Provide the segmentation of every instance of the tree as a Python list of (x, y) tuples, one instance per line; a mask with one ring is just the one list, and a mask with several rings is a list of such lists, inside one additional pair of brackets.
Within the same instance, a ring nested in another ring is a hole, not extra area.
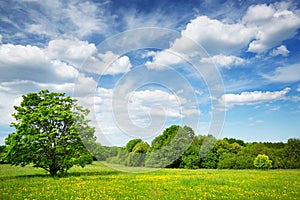
[(194, 135), (194, 131), (190, 128), (186, 126), (182, 128), (181, 126), (173, 125), (166, 129), (165, 129), (162, 135), (156, 137), (152, 142), (152, 152), (148, 156), (145, 163), (146, 167), (170, 167), (175, 168), (179, 167), (181, 161), (181, 157), (184, 153), (189, 147), (193, 139)]
[(24, 166), (33, 163), (34, 167), (39, 167), (44, 169), (49, 172), (51, 176), (57, 176), (58, 174), (63, 175), (74, 165), (79, 165), (83, 167), (93, 159), (83, 144), (88, 145), (95, 141), (94, 133), (94, 129), (88, 125), (89, 120), (85, 119), (89, 112), (89, 110), (77, 105), (75, 100), (63, 93), (56, 93), (43, 90), (37, 93), (31, 93), (23, 95), (23, 99), (20, 105), (13, 108), (17, 111), (13, 115), (16, 121), (10, 124), (16, 129), (14, 133), (9, 134), (5, 141), (6, 147), (6, 151), (4, 154), (4, 160), (9, 162), (13, 165), (19, 165)]
[(146, 142), (140, 141), (142, 142), (137, 143), (132, 150), (132, 152), (130, 152), (128, 157), (125, 163), (125, 165), (129, 166), (133, 166), (135, 167), (140, 166), (144, 166), (145, 162), (146, 154), (150, 149), (150, 147), (148, 143)]
[(132, 152), (133, 148), (135, 147), (135, 145), (143, 141), (140, 139), (133, 139), (131, 140), (126, 144), (125, 149), (126, 151), (131, 152)]
[(253, 164), (254, 166), (255, 167), (259, 169), (270, 169), (272, 166), (272, 162), (267, 155), (263, 154), (259, 154), (254, 160)]
[(300, 168), (300, 139), (290, 138), (292, 139), (289, 139), (286, 147), (287, 161), (287, 167), (290, 168)]
[(2, 155), (4, 154), (5, 150), (5, 146), (0, 146), (0, 164), (4, 164), (5, 163), (2, 159), (3, 156)]
[(155, 150), (161, 149), (162, 147), (167, 145), (171, 142), (178, 132), (178, 130), (180, 126), (176, 125), (172, 125), (164, 130), (162, 135), (157, 136), (152, 142), (152, 149)]
[(147, 153), (150, 149), (150, 147), (148, 143), (146, 142), (139, 142), (139, 143), (135, 145), (132, 151), (134, 153)]

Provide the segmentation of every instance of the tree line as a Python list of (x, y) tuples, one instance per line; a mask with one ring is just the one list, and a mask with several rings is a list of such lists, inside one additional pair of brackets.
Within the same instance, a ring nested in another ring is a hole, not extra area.
[(104, 160), (110, 163), (122, 164), (128, 166), (162, 167), (171, 168), (178, 168), (197, 169), (201, 168), (218, 169), (251, 169), (256, 168), (255, 159), (258, 167), (258, 159), (262, 160), (266, 159), (263, 164), (269, 163), (267, 168), (278, 169), (289, 169), (300, 168), (300, 140), (296, 138), (289, 139), (286, 143), (280, 142), (251, 142), (247, 143), (242, 140), (233, 138), (228, 138), (218, 139), (211, 135), (195, 135), (194, 131), (190, 127), (186, 126), (182, 127), (177, 125), (173, 125), (163, 131), (163, 133), (155, 138), (150, 145), (146, 142), (139, 139), (133, 139), (128, 142), (125, 147), (99, 147), (99, 149), (94, 149), (93, 155), (100, 160)]

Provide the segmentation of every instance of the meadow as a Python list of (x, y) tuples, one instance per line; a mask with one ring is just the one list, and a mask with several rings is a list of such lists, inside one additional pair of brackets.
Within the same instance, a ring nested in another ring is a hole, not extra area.
[(0, 165), (0, 196), (2, 200), (17, 199), (104, 199), (299, 199), (300, 195), (300, 170), (217, 170), (201, 169), (197, 170), (177, 169), (162, 169), (145, 173), (131, 173), (119, 171), (107, 167), (98, 161), (84, 168), (74, 167), (70, 170), (68, 176), (61, 178), (53, 178), (46, 174), (43, 170), (34, 168), (30, 166), (22, 167), (16, 167), (8, 165)]

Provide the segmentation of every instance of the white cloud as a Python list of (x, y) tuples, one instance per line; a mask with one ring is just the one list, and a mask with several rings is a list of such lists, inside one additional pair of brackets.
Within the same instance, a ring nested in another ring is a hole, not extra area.
[(280, 67), (276, 68), (275, 71), (269, 74), (263, 74), (262, 76), (272, 82), (292, 82), (299, 81), (300, 79), (300, 75), (299, 77), (300, 71), (300, 63), (296, 63), (298, 64), (287, 65), (289, 66)]
[[(108, 29), (108, 24), (105, 23), (103, 19), (104, 19), (104, 13), (103, 11), (98, 9), (97, 5), (91, 2), (79, 2), (81, 3), (73, 4), (69, 5), (69, 7), (65, 9), (65, 14), (66, 12), (67, 16), (73, 23), (77, 28), (77, 34), (81, 37), (88, 35), (89, 35), (94, 32), (103, 33)], [(99, 19), (98, 16), (102, 16)]]
[(173, 52), (169, 50), (165, 50), (156, 53), (153, 59), (153, 61), (148, 61), (144, 64), (150, 69), (156, 69), (160, 70), (167, 69), (171, 65), (175, 65), (180, 63), (184, 61), (183, 60), (180, 56)]
[(287, 46), (282, 45), (273, 50), (270, 54), (272, 56), (276, 56), (280, 55), (285, 56), (289, 56), (287, 55), (291, 52), (285, 47)]
[[(13, 111), (13, 103), (19, 101), (18, 97), (29, 92), (36, 92), (43, 89), (47, 89), (53, 91), (66, 92), (68, 95), (72, 95), (75, 88), (75, 79), (77, 79), (76, 88), (76, 94), (75, 98), (79, 96), (83, 96), (95, 90), (98, 83), (91, 78), (79, 73), (77, 69), (63, 61), (62, 56), (66, 57), (67, 54), (63, 55), (62, 52), (55, 52), (55, 48), (40, 48), (36, 46), (28, 45), (1, 44), (0, 47), (0, 95), (2, 100), (0, 106), (1, 113), (7, 113), (0, 118), (3, 124), (9, 124), (13, 119), (10, 117)], [(77, 42), (80, 44), (86, 44), (84, 41), (83, 43)], [(72, 49), (76, 49), (74, 45)], [(69, 48), (66, 45), (65, 48)]]
[(271, 92), (269, 91), (265, 92), (259, 91), (247, 92), (243, 92), (240, 94), (223, 94), (219, 100), (219, 103), (226, 106), (227, 107), (231, 107), (235, 105), (253, 105), (271, 101), (281, 100), (286, 98), (286, 94), (290, 91), (290, 88), (286, 88), (280, 91)]
[(236, 66), (244, 64), (247, 61), (244, 59), (239, 57), (233, 56), (228, 56), (221, 54), (220, 55), (216, 55), (212, 57), (206, 57), (201, 59), (200, 62), (205, 63), (209, 63), (216, 64), (218, 66), (228, 68), (231, 66)]
[(245, 16), (244, 16), (243, 20), (247, 26), (255, 31), (254, 39), (249, 45), (248, 51), (257, 53), (261, 53), (277, 45), (281, 42), (285, 40), (293, 37), (297, 32), (297, 30), (300, 26), (300, 17), (297, 10), (294, 12), (285, 7), (279, 4), (272, 4), (268, 6), (265, 3), (260, 5), (250, 6), (247, 11)]
[[(182, 32), (182, 36), (186, 37), (191, 39), (197, 43), (203, 46), (204, 49), (210, 54), (218, 54), (226, 52), (230, 52), (236, 49), (239, 49), (247, 45), (249, 41), (253, 35), (253, 30), (246, 27), (242, 24), (237, 23), (235, 24), (230, 24), (224, 23), (218, 20), (211, 19), (206, 16), (199, 16), (191, 21)], [(181, 38), (177, 40), (173, 43), (174, 49), (180, 49), (184, 46), (185, 50), (190, 47), (184, 44), (184, 40)]]
[(128, 72), (132, 66), (130, 60), (128, 56), (121, 56), (117, 55), (110, 51), (108, 51), (102, 54), (100, 53), (96, 55), (91, 56), (85, 60), (85, 62), (82, 66), (83, 70), (94, 73), (102, 75), (109, 75), (107, 74), (114, 75)]
[(182, 98), (180, 98), (174, 94), (170, 94), (164, 91), (158, 90), (150, 91), (152, 90), (146, 90), (142, 91), (137, 91), (129, 95), (132, 97), (128, 100), (130, 101), (129, 106), (135, 114), (135, 116), (139, 116), (141, 114), (145, 113), (149, 113), (151, 109), (151, 107), (156, 106), (160, 106), (164, 108), (165, 112), (158, 112), (153, 114), (157, 115), (161, 115), (162, 114), (171, 117), (182, 117), (180, 110), (181, 110), (179, 106), (186, 103), (186, 99)]
[[(115, 18), (106, 8), (106, 2), (98, 2), (96, 3), (88, 1), (80, 2), (82, 1), (73, 1), (67, 3), (63, 1), (58, 0), (54, 1), (43, 1), (27, 2), (27, 4), (17, 4), (25, 10), (30, 22), (25, 22), (26, 30), (27, 32), (41, 35), (45, 35), (51, 38), (56, 38), (63, 35), (64, 36), (76, 35), (77, 37), (82, 38), (90, 35), (94, 33), (101, 34), (106, 34), (110, 29), (112, 25)], [(41, 12), (35, 10), (37, 3)], [(34, 2), (35, 6), (30, 5)]]
[(270, 109), (272, 111), (276, 111), (280, 109), (280, 106), (277, 106)]
[(273, 16), (275, 12), (275, 11), (272, 6), (268, 6), (265, 4), (259, 4), (261, 5), (257, 5), (251, 6), (248, 8), (246, 13), (243, 18), (244, 21), (251, 22), (259, 23), (264, 22), (270, 20)]
[(111, 65), (104, 74), (112, 74), (112, 75), (116, 74), (125, 73), (129, 71), (132, 66), (130, 60), (128, 56), (123, 56), (119, 58), (116, 61), (111, 64)]
[[(203, 56), (203, 52), (199, 52), (199, 47), (194, 43), (201, 45), (208, 54), (214, 56), (222, 55), (227, 56), (234, 52), (247, 48), (249, 52), (260, 53), (264, 52), (278, 45), (285, 40), (293, 37), (297, 32), (297, 30), (300, 26), (300, 21), (299, 10), (292, 10), (288, 4), (273, 4), (269, 5), (262, 4), (254, 6), (250, 6), (245, 14), (243, 18), (234, 23), (229, 23), (204, 16), (199, 16), (189, 22), (181, 33), (181, 37), (175, 39), (173, 43), (170, 44), (169, 49), (161, 51), (154, 56), (153, 62), (148, 62), (147, 66), (158, 69), (163, 69), (162, 64), (173, 65), (182, 62), (182, 60), (166, 54), (166, 51), (174, 52), (182, 56), (189, 58), (197, 56)], [(219, 60), (218, 57), (215, 57), (216, 62), (219, 62), (222, 66), (226, 66), (229, 64), (236, 64), (242, 61), (240, 60), (229, 56), (223, 60)], [(274, 54), (288, 55), (288, 50), (281, 45)]]
[(148, 51), (140, 56), (142, 57), (140, 58), (144, 58), (153, 57), (158, 53), (154, 51)]
[(87, 58), (91, 56), (97, 52), (95, 45), (86, 41), (81, 41), (77, 39), (58, 39), (54, 40), (51, 40), (48, 45), (46, 49), (46, 53), (50, 58), (63, 60), (69, 62), (77, 67), (79, 67), (82, 62)]
[(0, 33), (0, 45), (2, 42), (2, 35)]
[(300, 84), (297, 89), (298, 92), (300, 92)]
[(0, 46), (0, 76), (3, 81), (8, 80), (31, 80), (41, 82), (53, 82), (60, 83), (68, 81), (74, 81), (78, 73), (76, 69), (71, 66), (64, 63), (58, 60), (53, 60), (48, 57), (44, 51), (38, 47), (29, 45), (24, 46), (22, 45), (4, 44)]
[(197, 108), (188, 106), (186, 99), (165, 91), (157, 89), (153, 90), (142, 90), (130, 92), (126, 94), (122, 93), (122, 97), (112, 89), (108, 89), (99, 87), (101, 88), (97, 88), (96, 92), (92, 100), (85, 97), (86, 104), (94, 104), (93, 111), (95, 112), (98, 125), (101, 130), (99, 130), (103, 135), (122, 133), (135, 135), (137, 137), (149, 137), (149, 135), (157, 134), (157, 131), (160, 131), (166, 119), (168, 121), (176, 119), (181, 119), (186, 116), (200, 115), (200, 112)]

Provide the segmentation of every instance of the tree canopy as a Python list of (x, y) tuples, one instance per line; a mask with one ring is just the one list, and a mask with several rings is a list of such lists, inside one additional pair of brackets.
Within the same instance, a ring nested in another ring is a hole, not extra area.
[[(246, 143), (242, 140), (233, 138), (216, 139), (213, 135), (196, 135), (191, 127), (186, 126), (182, 127), (177, 125), (172, 125), (164, 130), (163, 133), (152, 140), (151, 147), (140, 139), (134, 139), (128, 142), (131, 151), (123, 151), (121, 147), (116, 155), (106, 160), (109, 162), (131, 166), (162, 167), (181, 168), (188, 168), (192, 169), (205, 168), (234, 169), (270, 168), (274, 169), (293, 168), (300, 168), (300, 140), (295, 138), (289, 139), (287, 143), (255, 142)], [(259, 154), (265, 155), (262, 159)]]
[(51, 176), (55, 176), (59, 174), (63, 175), (74, 165), (79, 165), (83, 167), (92, 160), (92, 157), (84, 146), (84, 143), (88, 144), (95, 141), (94, 132), (94, 128), (90, 127), (86, 118), (89, 112), (89, 110), (77, 105), (75, 100), (63, 93), (56, 93), (43, 90), (37, 93), (31, 93), (24, 95), (20, 106), (14, 106), (16, 112), (12, 115), (16, 120), (10, 125), (15, 128), (15, 132), (9, 134), (5, 141), (6, 146), (4, 156), (4, 160), (14, 165), (19, 165), (24, 166), (33, 162), (34, 167), (39, 167), (44, 169), (49, 172)]

